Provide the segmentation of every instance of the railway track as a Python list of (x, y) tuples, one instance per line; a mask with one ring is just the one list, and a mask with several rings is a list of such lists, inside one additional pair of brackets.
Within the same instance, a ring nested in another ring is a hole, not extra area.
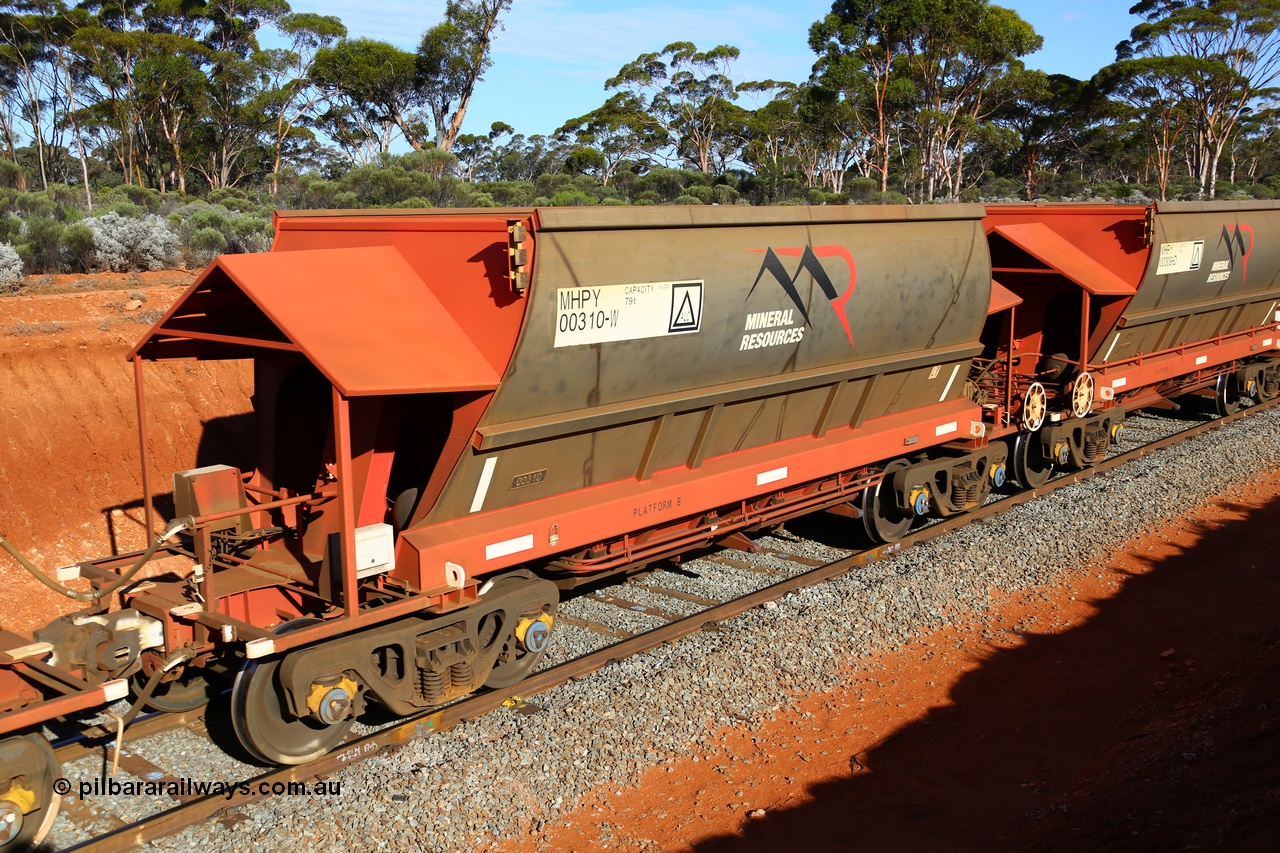
[[(201, 795), (192, 792), (178, 797), (176, 805), (151, 814), (106, 814), (81, 797), (64, 798), (63, 815), (96, 837), (66, 848), (70, 850), (118, 850), (141, 845), (206, 821), (236, 822), (241, 807), (297, 785), (326, 780), (345, 767), (506, 706), (537, 708), (526, 700), (555, 686), (580, 678), (614, 661), (661, 646), (699, 631), (717, 630), (720, 623), (755, 607), (938, 538), (970, 522), (988, 518), (1036, 498), (1093, 477), (1182, 441), (1274, 407), (1278, 401), (1247, 409), (1229, 417), (1202, 423), (1112, 457), (1091, 468), (1058, 476), (1043, 487), (1006, 496), (968, 514), (932, 524), (897, 542), (824, 563), (801, 555), (772, 551), (772, 567), (717, 554), (709, 559), (756, 574), (767, 585), (727, 601), (647, 584), (632, 584), (585, 594), (587, 601), (662, 623), (647, 631), (634, 631), (579, 616), (567, 616), (561, 621), (602, 639), (606, 645), (529, 676), (515, 688), (472, 696), (441, 709), (393, 723), (348, 740), (340, 748), (314, 763), (231, 778), (233, 790)], [(178, 731), (206, 750), (222, 749), (216, 731), (225, 721), (206, 718), (204, 710), (181, 715), (154, 715), (134, 721), (118, 757), (111, 743), (115, 734), (104, 727), (87, 732), (85, 737), (57, 747), (62, 766), (92, 757), (105, 773), (116, 762), (130, 777), (156, 782), (177, 781), (179, 770), (164, 770), (131, 746), (144, 737)], [(626, 598), (628, 588), (646, 591), (646, 601), (656, 594), (671, 602), (670, 609)], [(689, 616), (676, 613), (691, 604), (701, 608)]]

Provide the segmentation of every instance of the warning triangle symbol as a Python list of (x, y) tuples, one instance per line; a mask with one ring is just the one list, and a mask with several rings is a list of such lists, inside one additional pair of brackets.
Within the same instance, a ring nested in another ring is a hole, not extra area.
[(689, 292), (686, 291), (674, 322), (675, 328), (696, 326), (696, 322)]

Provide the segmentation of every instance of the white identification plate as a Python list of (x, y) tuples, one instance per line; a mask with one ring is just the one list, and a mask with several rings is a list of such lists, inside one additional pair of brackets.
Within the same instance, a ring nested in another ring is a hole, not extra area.
[(1204, 241), (1190, 241), (1188, 242), (1166, 243), (1161, 244), (1157, 275), (1199, 270), (1203, 254)]
[(563, 347), (639, 339), (699, 332), (701, 322), (703, 281), (686, 282), (660, 282), (557, 289), (556, 323), (554, 347)]

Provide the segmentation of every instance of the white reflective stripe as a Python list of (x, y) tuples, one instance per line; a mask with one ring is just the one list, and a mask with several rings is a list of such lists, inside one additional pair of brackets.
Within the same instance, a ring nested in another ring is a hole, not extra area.
[(479, 510), (482, 506), (488, 491), (496, 463), (496, 456), (491, 456), (485, 460), (481, 476), (478, 483), (469, 511), (473, 513)]
[(948, 423), (942, 424), (936, 427), (935, 432), (935, 436), (938, 437), (958, 431), (958, 422), (953, 421)]
[(534, 545), (533, 534), (528, 534), (523, 536), (491, 544), (486, 546), (486, 560), (491, 560), (532, 549)]
[(1208, 360), (1208, 355), (1197, 357), (1195, 363), (1197, 366), (1205, 364)]
[(1120, 337), (1120, 333), (1117, 332), (1112, 339), (1111, 343), (1102, 359), (1103, 362), (1108, 361)]
[(251, 659), (255, 659), (268, 656), (275, 652), (274, 638), (266, 637), (247, 641), (245, 644), (245, 657)]
[(1263, 340), (1262, 345), (1265, 347), (1271, 347), (1273, 344), (1273, 339), (1269, 338)]
[(30, 644), (8, 650), (4, 653), (8, 655), (12, 660), (19, 660), (34, 657), (41, 657), (53, 651), (53, 644), (48, 642), (36, 642)]
[(127, 679), (118, 679), (105, 682), (101, 685), (103, 691), (104, 699), (109, 702), (114, 702), (127, 697), (129, 693), (129, 684)]
[(960, 368), (960, 364), (956, 364), (953, 369), (938, 401), (941, 402), (945, 400), (952, 386)]
[(1123, 388), (1127, 383), (1127, 377), (1121, 377), (1116, 379), (1111, 382), (1111, 387), (1114, 389)]
[(788, 478), (788, 466), (781, 467), (756, 474), (756, 485), (760, 486)]

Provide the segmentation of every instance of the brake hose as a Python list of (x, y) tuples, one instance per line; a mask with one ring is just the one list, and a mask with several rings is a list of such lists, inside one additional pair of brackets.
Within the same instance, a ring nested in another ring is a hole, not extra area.
[(44, 585), (56, 592), (74, 600), (84, 602), (96, 602), (105, 597), (112, 594), (133, 578), (167, 540), (181, 532), (195, 526), (194, 517), (185, 517), (173, 521), (142, 554), (133, 565), (117, 579), (101, 589), (86, 591), (78, 591), (67, 587), (50, 577), (30, 561), (7, 540), (0, 535), (0, 547), (7, 552), (25, 569)]

